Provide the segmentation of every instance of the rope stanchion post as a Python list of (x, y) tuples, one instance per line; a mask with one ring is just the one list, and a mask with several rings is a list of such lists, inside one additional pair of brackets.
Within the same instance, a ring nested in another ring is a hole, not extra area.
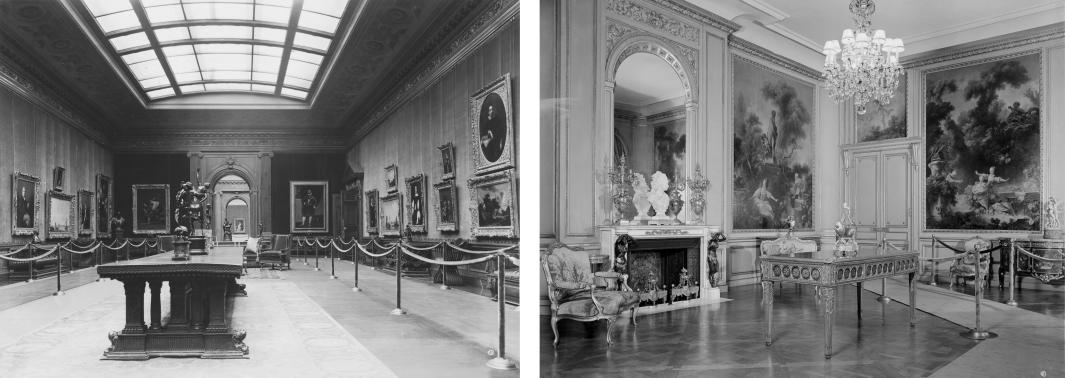
[(987, 273), (980, 270), (980, 259), (981, 251), (971, 252), (976, 254), (975, 274), (975, 283), (974, 281), (975, 291), (974, 299), (975, 307), (975, 328), (960, 333), (961, 336), (976, 340), (983, 340), (997, 337), (998, 335), (992, 332), (980, 329), (980, 317), (982, 290), (983, 289), (984, 281), (982, 273)]
[(935, 260), (937, 257), (937, 240), (934, 234), (932, 236), (932, 266), (931, 279), (930, 286), (937, 286), (936, 278), (937, 270), (937, 260)]
[(394, 246), (395, 256), (395, 266), (396, 288), (396, 308), (390, 312), (393, 315), (405, 315), (406, 311), (402, 309), (401, 304), (401, 264), (402, 254), (400, 246)]
[(58, 250), (57, 253), (57, 259), (56, 270), (57, 268), (56, 277), (56, 282), (57, 284), (55, 293), (53, 293), (53, 296), (59, 296), (64, 295), (61, 284), (62, 266), (63, 261), (62, 257), (63, 255), (63, 251), (61, 246), (57, 245)]
[(311, 243), (311, 247), (314, 251), (315, 257), (314, 263), (315, 261), (315, 266), (314, 270), (316, 271), (320, 271), (321, 270), (319, 266), (319, 249), (317, 245), (317, 238), (314, 239), (314, 242)]
[(508, 370), (516, 368), (514, 363), (505, 357), (505, 287), (504, 278), (505, 256), (502, 251), (496, 256), (497, 264), (497, 294), (499, 329), (498, 354), (486, 363), (487, 366), (494, 369)]
[[(29, 277), (27, 281), (28, 282), (33, 282), (36, 280), (34, 279), (35, 273), (35, 261), (30, 261), (28, 262), (29, 266)], [(31, 254), (32, 256), (32, 254), (36, 248), (32, 243), (29, 249)]]
[[(330, 279), (334, 279), (334, 280), (338, 278), (335, 273), (335, 257), (334, 250), (338, 249), (336, 248), (330, 248), (329, 250), (331, 266), (331, 274)], [(336, 247), (335, 246), (335, 242), (334, 244), (332, 240), (328, 246)]]
[(356, 245), (352, 257), (354, 263), (355, 261), (354, 268), (354, 283), (352, 291), (356, 292), (360, 292), (363, 290), (358, 286), (359, 280), (359, 265), (357, 262), (359, 255), (358, 255), (360, 247), (357, 244), (357, 240), (355, 241)]
[(1010, 246), (1009, 259), (1010, 259), (1009, 266), (1009, 298), (1006, 304), (1017, 308), (1018, 304), (1015, 298), (1015, 286), (1017, 281), (1015, 276), (1016, 272), (1016, 250), (1014, 238), (1009, 239)]
[[(440, 290), (448, 290), (452, 289), (447, 285), (447, 265), (440, 265), (441, 273), (441, 283)], [(441, 250), (442, 252), (441, 256), (444, 261), (448, 260), (447, 259), (447, 253), (448, 247), (446, 243), (444, 243)]]

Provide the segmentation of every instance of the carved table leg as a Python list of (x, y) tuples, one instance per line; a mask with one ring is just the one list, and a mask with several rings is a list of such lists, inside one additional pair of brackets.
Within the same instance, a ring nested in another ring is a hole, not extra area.
[(170, 306), (170, 318), (167, 327), (169, 328), (184, 327), (188, 326), (188, 299), (187, 282), (182, 280), (169, 280), (171, 305)]
[(861, 282), (857, 282), (857, 316), (860, 321), (862, 318), (862, 304), (861, 297), (863, 289), (863, 283)]
[(144, 311), (143, 305), (145, 281), (139, 280), (129, 280), (123, 282), (125, 294), (126, 308), (126, 323), (122, 333), (131, 334), (140, 334), (145, 332), (145, 326), (143, 316)]
[(825, 358), (830, 359), (832, 355), (832, 335), (834, 323), (834, 318), (836, 287), (823, 286), (818, 288), (818, 295), (823, 301), (825, 314), (824, 319), (825, 353)]
[(916, 287), (915, 283), (916, 275), (913, 271), (909, 275), (909, 286), (910, 316), (910, 326), (913, 327), (916, 325), (916, 315), (915, 311), (916, 305), (915, 299)]
[(162, 329), (161, 318), (161, 311), (160, 294), (162, 283), (162, 281), (156, 280), (147, 282), (150, 289), (150, 297), (151, 301), (150, 306), (150, 323), (149, 330), (157, 331)]
[(763, 306), (765, 326), (765, 344), (769, 347), (772, 343), (772, 323), (773, 291), (773, 281), (762, 281), (763, 294)]
[(225, 307), (226, 301), (226, 289), (228, 285), (228, 281), (224, 280), (212, 280), (207, 283), (206, 292), (208, 308), (208, 321), (207, 332), (224, 332), (228, 330), (228, 326), (225, 317), (226, 311)]
[(191, 291), (189, 297), (189, 311), (191, 328), (195, 330), (203, 330), (205, 320), (204, 317), (205, 310), (204, 303), (205, 301), (204, 296), (206, 288), (204, 284), (194, 280), (191, 284)]

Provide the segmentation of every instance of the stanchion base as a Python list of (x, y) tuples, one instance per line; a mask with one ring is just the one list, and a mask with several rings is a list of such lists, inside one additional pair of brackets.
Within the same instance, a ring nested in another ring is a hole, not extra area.
[(999, 336), (995, 333), (987, 331), (978, 331), (975, 329), (971, 329), (960, 333), (961, 336), (971, 339), (978, 340), (982, 340), (995, 338)]
[(497, 357), (490, 360), (486, 363), (486, 366), (494, 369), (505, 370), (511, 370), (516, 368), (516, 366), (513, 362), (505, 358)]
[(392, 315), (405, 315), (407, 312), (404, 310), (400, 308), (395, 308), (389, 313)]
[(881, 296), (876, 299), (878, 302), (886, 304), (887, 303), (889, 303), (893, 300), (889, 297), (883, 296)]
[(362, 289), (356, 286), (357, 287), (353, 287), (352, 290), (354, 292), (361, 292), (362, 290)]
[(1017, 307), (1018, 306), (1018, 302), (1014, 301), (1008, 301), (1006, 304), (1013, 307)]
[(63, 291), (55, 291), (57, 292), (53, 293), (53, 296), (60, 296), (65, 295), (65, 292)]
[(937, 286), (937, 284), (934, 280), (929, 283), (929, 286), (933, 286), (933, 287)]
[(331, 274), (330, 279), (338, 279), (338, 277), (334, 275), (332, 275)]
[(449, 290), (452, 288), (447, 285), (441, 285), (439, 288), (442, 290)]
[(28, 279), (26, 282), (28, 283), (36, 281), (37, 280), (32, 279)]
[(321, 269), (317, 267), (313, 269), (316, 271), (320, 271)]

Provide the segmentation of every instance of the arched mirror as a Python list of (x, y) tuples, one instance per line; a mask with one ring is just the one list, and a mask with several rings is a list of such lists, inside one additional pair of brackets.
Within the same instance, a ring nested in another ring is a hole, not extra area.
[[(627, 165), (650, 187), (666, 185), (660, 180), (652, 180), (654, 172), (662, 172), (668, 180), (667, 191), (675, 186), (677, 179), (685, 177), (686, 131), (686, 95), (685, 88), (675, 69), (662, 58), (651, 53), (639, 52), (626, 57), (617, 68), (614, 86), (614, 165), (618, 166), (623, 155)], [(623, 220), (644, 219), (653, 216), (663, 216), (650, 209), (645, 212), (637, 209), (632, 203), (627, 203), (621, 210)], [(680, 210), (671, 204), (666, 216), (672, 216)], [(633, 188), (626, 188), (631, 194)]]

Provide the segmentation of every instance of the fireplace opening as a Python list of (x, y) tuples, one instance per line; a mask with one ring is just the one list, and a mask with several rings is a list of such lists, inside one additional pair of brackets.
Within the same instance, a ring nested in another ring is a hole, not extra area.
[(629, 286), (635, 291), (641, 293), (641, 305), (652, 305), (697, 298), (699, 291), (700, 263), (699, 257), (698, 239), (639, 239), (630, 249), (628, 258), (629, 276)]

